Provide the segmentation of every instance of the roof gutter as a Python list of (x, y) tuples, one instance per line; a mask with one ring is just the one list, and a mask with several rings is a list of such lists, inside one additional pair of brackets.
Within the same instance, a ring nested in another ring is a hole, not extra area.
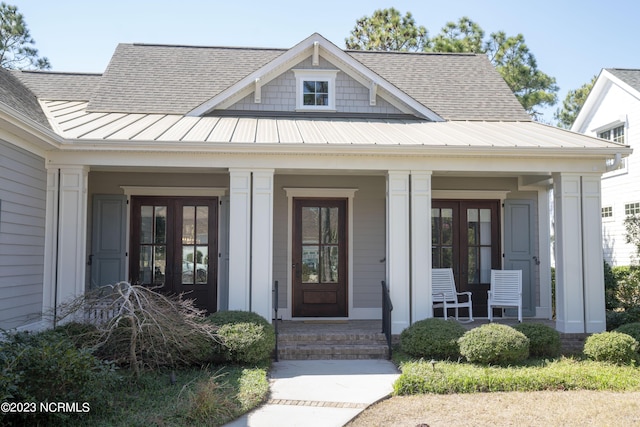
[(613, 160), (614, 160), (612, 164), (606, 166), (606, 172), (609, 172), (617, 169), (619, 166), (621, 162), (621, 154), (619, 153), (615, 153)]
[(28, 141), (34, 145), (39, 149), (46, 151), (53, 149), (60, 149), (65, 139), (52, 130), (33, 120), (33, 119), (1, 102), (0, 103), (0, 120), (5, 122), (10, 126), (3, 128), (11, 133)]

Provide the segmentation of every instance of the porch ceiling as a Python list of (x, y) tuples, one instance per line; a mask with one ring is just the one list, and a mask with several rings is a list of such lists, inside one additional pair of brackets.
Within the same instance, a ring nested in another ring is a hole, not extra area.
[(626, 156), (631, 151), (628, 147), (534, 122), (466, 122), (460, 121), (434, 122), (392, 119), (321, 119), (278, 117), (189, 117), (180, 115), (150, 114), (103, 113), (86, 112), (88, 102), (56, 101), (41, 101), (42, 106), (56, 133), (67, 140), (79, 142), (147, 143), (152, 142), (165, 143), (178, 142), (183, 150), (191, 143), (216, 145), (220, 144), (237, 145), (255, 144), (263, 146), (274, 145), (282, 146), (293, 145), (322, 146), (320, 145), (390, 147), (394, 146), (461, 149), (513, 150), (534, 151), (558, 150), (591, 155), (598, 153), (603, 156), (618, 153)]

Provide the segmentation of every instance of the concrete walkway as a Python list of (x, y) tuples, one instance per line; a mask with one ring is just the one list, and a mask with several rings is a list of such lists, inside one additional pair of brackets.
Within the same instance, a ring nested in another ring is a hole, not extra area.
[(294, 360), (274, 362), (270, 376), (270, 400), (264, 405), (225, 426), (232, 427), (270, 427), (274, 426), (285, 427), (294, 426), (317, 427), (341, 427), (370, 405), (392, 393), (392, 385), (399, 375), (395, 365), (385, 360)]

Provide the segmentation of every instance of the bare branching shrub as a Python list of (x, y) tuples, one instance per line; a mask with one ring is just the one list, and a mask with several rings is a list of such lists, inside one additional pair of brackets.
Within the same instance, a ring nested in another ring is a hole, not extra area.
[(70, 321), (90, 323), (96, 327), (95, 334), (90, 341), (97, 355), (103, 358), (112, 360), (119, 364), (128, 365), (136, 374), (141, 369), (206, 363), (210, 359), (213, 348), (217, 342), (216, 326), (204, 321), (205, 312), (195, 307), (192, 300), (182, 298), (182, 296), (166, 296), (146, 287), (121, 282), (114, 285), (105, 286), (95, 292), (89, 292), (59, 308), (59, 321)]

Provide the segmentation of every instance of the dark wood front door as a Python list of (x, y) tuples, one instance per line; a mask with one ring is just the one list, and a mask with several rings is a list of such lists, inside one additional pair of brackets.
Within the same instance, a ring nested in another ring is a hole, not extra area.
[(132, 283), (155, 287), (169, 294), (184, 294), (185, 298), (194, 299), (197, 306), (211, 312), (215, 312), (217, 308), (217, 227), (217, 198), (165, 197), (133, 197), (131, 219), (131, 245), (130, 274)]
[(347, 199), (294, 199), (292, 257), (293, 292), (292, 315), (296, 317), (347, 317), (347, 312), (347, 226), (346, 221)]
[(458, 292), (472, 291), (473, 309), (474, 314), (480, 317), (487, 316), (487, 292), (490, 286), (490, 269), (501, 269), (500, 253), (500, 204), (498, 200), (463, 201), (441, 200), (433, 200), (432, 205), (432, 268), (453, 268), (456, 285)]

